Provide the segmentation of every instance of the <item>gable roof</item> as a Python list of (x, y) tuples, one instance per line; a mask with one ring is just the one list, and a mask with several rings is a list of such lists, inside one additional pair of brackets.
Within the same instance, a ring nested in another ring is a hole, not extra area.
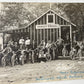
[[(44, 13), (33, 21), (28, 24), (27, 26), (21, 28), (15, 29), (11, 29), (14, 30), (25, 29), (26, 28), (32, 24), (39, 19), (46, 14), (46, 13), (51, 12), (57, 15), (63, 19), (67, 22), (69, 22), (71, 25), (76, 26), (75, 24), (61, 16), (62, 15), (57, 14), (56, 12), (51, 9), (50, 9)], [(12, 31), (10, 30), (3, 30), (6, 31)]]
[(66, 19), (60, 15), (56, 13), (56, 12), (51, 9), (50, 9), (47, 11), (36, 19), (27, 25), (27, 27), (31, 25), (33, 23), (39, 19), (43, 16), (50, 11), (51, 12), (52, 12), (60, 17), (74, 26), (77, 26), (75, 24)]

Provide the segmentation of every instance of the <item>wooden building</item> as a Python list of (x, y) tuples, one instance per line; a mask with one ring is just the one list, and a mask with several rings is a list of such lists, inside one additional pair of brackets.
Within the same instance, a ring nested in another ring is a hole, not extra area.
[(68, 36), (71, 42), (73, 41), (72, 32), (73, 34), (73, 28), (77, 26), (76, 25), (69, 21), (64, 18), (56, 13), (56, 12), (50, 9), (49, 10), (36, 19), (27, 26), (24, 28), (20, 28), (12, 30), (6, 31), (5, 30), (4, 34), (8, 33), (9, 35), (10, 33), (13, 39), (14, 40), (16, 41), (17, 40), (23, 36), (25, 38), (28, 36), (31, 40), (32, 41), (34, 40), (37, 44), (38, 46), (43, 39), (45, 42), (52, 41), (50, 42), (55, 42), (59, 37), (63, 38), (65, 41)]

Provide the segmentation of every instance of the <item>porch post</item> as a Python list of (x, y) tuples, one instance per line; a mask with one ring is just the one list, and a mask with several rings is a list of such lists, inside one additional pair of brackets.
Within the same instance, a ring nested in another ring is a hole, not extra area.
[(47, 43), (49, 39), (48, 36), (48, 28), (47, 30)]
[(57, 35), (56, 40), (57, 40), (59, 35), (58, 34), (59, 29), (57, 27), (56, 32), (56, 37)]
[(38, 28), (37, 30), (37, 46), (38, 44)]
[(50, 31), (50, 40), (52, 43), (51, 38), (52, 38), (51, 35), (51, 28)]
[(55, 29), (53, 27), (53, 42), (55, 42)]
[(70, 37), (71, 47), (72, 49), (72, 28), (70, 24)]
[(61, 37), (61, 25), (59, 28), (59, 37)]
[(43, 32), (44, 36), (44, 42), (45, 40), (45, 29), (43, 29), (44, 34)]

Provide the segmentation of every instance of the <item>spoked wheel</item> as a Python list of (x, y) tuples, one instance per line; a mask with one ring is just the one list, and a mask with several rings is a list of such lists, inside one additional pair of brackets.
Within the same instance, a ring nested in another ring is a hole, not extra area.
[(80, 60), (81, 62), (83, 55), (84, 57), (84, 51), (80, 49), (79, 49), (77, 54), (78, 60)]
[(71, 60), (76, 60), (76, 56), (77, 58), (76, 54), (74, 54), (70, 56), (71, 58)]
[(5, 67), (6, 66), (6, 62), (5, 57), (2, 57), (1, 62), (2, 66)]
[(46, 59), (47, 61), (51, 61), (51, 55), (50, 54), (46, 54)]
[(75, 57), (73, 56), (71, 56), (71, 60), (75, 60)]
[(70, 59), (73, 60), (75, 60), (75, 53), (72, 51), (70, 51), (69, 56), (70, 54)]

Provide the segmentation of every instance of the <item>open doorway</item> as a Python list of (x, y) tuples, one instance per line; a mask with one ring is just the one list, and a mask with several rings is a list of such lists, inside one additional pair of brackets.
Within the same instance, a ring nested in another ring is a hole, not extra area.
[(64, 43), (66, 43), (70, 42), (70, 27), (68, 26), (62, 26), (61, 29), (61, 37), (64, 41)]

